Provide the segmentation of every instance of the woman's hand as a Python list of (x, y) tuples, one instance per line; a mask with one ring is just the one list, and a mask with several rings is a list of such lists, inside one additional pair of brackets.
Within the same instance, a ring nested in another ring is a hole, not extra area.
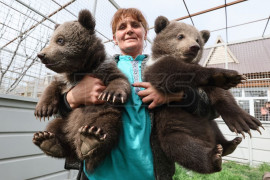
[(86, 75), (80, 82), (67, 93), (67, 100), (69, 104), (72, 109), (76, 108), (81, 105), (101, 104), (106, 102), (98, 99), (100, 93), (104, 90), (105, 90), (106, 86), (105, 87), (101, 80), (88, 75)]
[(147, 103), (151, 102), (151, 104), (147, 107), (150, 109), (152, 109), (156, 107), (157, 106), (167, 103), (175, 101), (177, 102), (181, 101), (184, 94), (183, 92), (171, 95), (166, 95), (159, 92), (148, 82), (137, 82), (132, 85), (135, 87), (142, 87), (146, 89), (138, 92), (138, 95), (142, 98), (142, 102)]

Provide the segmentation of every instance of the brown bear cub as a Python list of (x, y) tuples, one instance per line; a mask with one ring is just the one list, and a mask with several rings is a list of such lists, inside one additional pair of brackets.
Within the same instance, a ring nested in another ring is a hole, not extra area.
[[(250, 133), (250, 129), (256, 130), (262, 124), (257, 119), (251, 116), (239, 107), (233, 97), (227, 89), (234, 87), (245, 78), (235, 71), (216, 68), (207, 68), (197, 65), (201, 57), (204, 45), (207, 41), (210, 35), (210, 31), (198, 31), (195, 27), (179, 22), (169, 22), (167, 18), (160, 16), (155, 20), (155, 31), (157, 34), (153, 42), (152, 49), (152, 59), (144, 73), (145, 81), (149, 82), (160, 92), (164, 94), (178, 94), (182, 91), (198, 90), (206, 93), (210, 103), (216, 111), (220, 114), (231, 131), (244, 134), (244, 132)], [(200, 173), (213, 173), (221, 170), (222, 158), (220, 157), (232, 153), (243, 138), (238, 137), (231, 141), (227, 141), (220, 131), (213, 117), (200, 117), (194, 113), (189, 113), (178, 103), (166, 104), (154, 109), (156, 129), (161, 148), (169, 159), (187, 168)]]
[(96, 105), (82, 106), (72, 111), (67, 117), (57, 118), (51, 121), (44, 132), (38, 132), (34, 134), (33, 141), (38, 147), (48, 155), (59, 158), (71, 157), (86, 161), (86, 166), (89, 171), (93, 170), (105, 157), (111, 150), (118, 141), (121, 125), (121, 105), (126, 101), (130, 91), (130, 85), (127, 79), (118, 69), (116, 63), (112, 60), (105, 60), (106, 54), (102, 42), (95, 34), (95, 21), (88, 10), (81, 10), (77, 21), (66, 22), (57, 26), (51, 38), (49, 45), (37, 55), (46, 66), (46, 67), (60, 74), (60, 78), (58, 78), (49, 85), (44, 92), (36, 107), (35, 115), (40, 118), (45, 118), (57, 113), (61, 94), (67, 92), (87, 74), (90, 74), (102, 80), (106, 88), (100, 96), (107, 103), (100, 105)]

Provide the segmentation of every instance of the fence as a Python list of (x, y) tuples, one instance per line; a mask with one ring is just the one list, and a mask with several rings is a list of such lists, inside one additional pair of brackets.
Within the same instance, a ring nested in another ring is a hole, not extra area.
[[(33, 114), (37, 99), (8, 95), (0, 95), (0, 112), (1, 116), (0, 137), (0, 142), (1, 146), (0, 151), (0, 169), (1, 179), (15, 180), (22, 179), (44, 179), (48, 180), (71, 179), (75, 179), (78, 171), (68, 171), (64, 170), (64, 160), (55, 159), (44, 155), (42, 151), (32, 143), (32, 137), (35, 132), (44, 130), (47, 123), (36, 120)], [(270, 122), (262, 122), (266, 130), (262, 130), (262, 135), (255, 131), (252, 132), (253, 138), (251, 139), (248, 137), (240, 144), (233, 154), (230, 155), (223, 158), (225, 160), (231, 160), (243, 163), (248, 163), (251, 165), (255, 165), (264, 162), (270, 163)], [(219, 126), (223, 133), (227, 139), (233, 139), (236, 134), (231, 133), (222, 120), (217, 120)]]
[(0, 137), (0, 142), (1, 146), (0, 151), (0, 169), (1, 179), (11, 180), (26, 179), (48, 179), (52, 180), (67, 179), (75, 179), (76, 175), (76, 171), (68, 171), (64, 170), (64, 160), (60, 160), (45, 156), (41, 150), (32, 143), (33, 133), (44, 129), (47, 123), (36, 120), (33, 114), (37, 99), (8, 95), (0, 95), (0, 112), (1, 116)]
[[(37, 53), (48, 44), (49, 39), (54, 30), (55, 24), (60, 24), (66, 21), (76, 20), (81, 9), (89, 9), (95, 17), (96, 21), (96, 34), (104, 43), (108, 57), (119, 52), (119, 50), (112, 41), (112, 34), (110, 28), (110, 21), (116, 9), (116, 5), (113, 1), (81, 0), (51, 0), (47, 1), (25, 0), (0, 0), (0, 18), (1, 16), (0, 25), (0, 93), (18, 95), (28, 97), (38, 97), (49, 81), (51, 75), (55, 73), (47, 69), (37, 58)], [(146, 49), (150, 49), (149, 44)]]
[[(255, 166), (262, 163), (270, 163), (270, 122), (263, 121), (262, 123), (265, 129), (259, 128), (263, 135), (261, 135), (256, 131), (252, 131), (252, 138), (250, 138), (246, 133), (246, 138), (242, 140), (242, 141), (237, 148), (233, 153), (227, 156), (223, 157), (223, 160), (230, 160)], [(222, 119), (218, 119), (217, 121), (218, 125), (222, 132), (228, 140), (232, 140), (236, 137), (235, 133), (232, 133), (228, 128)]]

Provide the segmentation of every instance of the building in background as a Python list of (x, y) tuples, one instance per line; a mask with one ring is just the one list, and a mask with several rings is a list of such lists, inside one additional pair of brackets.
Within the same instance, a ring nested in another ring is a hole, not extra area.
[(236, 88), (232, 88), (231, 91), (240, 106), (249, 113), (257, 118), (262, 121), (269, 121), (269, 119), (264, 116), (261, 111), (262, 107), (264, 107), (266, 102), (270, 101), (270, 37), (266, 38), (258, 39), (254, 39), (240, 42), (232, 43), (228, 43), (227, 46), (219, 36), (216, 41), (216, 45), (205, 49), (202, 59), (200, 63), (202, 66), (207, 67), (225, 68), (235, 70), (242, 74), (246, 76), (248, 80), (243, 84), (239, 84)]

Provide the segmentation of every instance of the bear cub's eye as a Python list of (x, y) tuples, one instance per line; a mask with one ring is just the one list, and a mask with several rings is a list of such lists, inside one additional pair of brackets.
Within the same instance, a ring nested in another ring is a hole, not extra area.
[(180, 40), (182, 40), (184, 37), (184, 35), (180, 34), (180, 36), (179, 34), (177, 38)]
[(64, 45), (64, 38), (60, 37), (58, 38), (57, 38), (56, 42), (58, 43), (56, 44), (63, 45)]
[(196, 39), (196, 42), (199, 43), (199, 39)]

